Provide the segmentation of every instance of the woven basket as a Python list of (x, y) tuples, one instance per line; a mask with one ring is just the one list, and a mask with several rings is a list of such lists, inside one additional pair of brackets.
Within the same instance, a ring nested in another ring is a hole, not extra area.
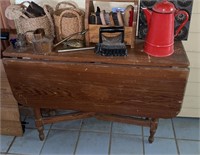
[[(33, 38), (33, 31), (35, 31), (37, 29), (41, 28), (45, 30), (45, 35), (48, 36), (55, 36), (54, 33), (54, 27), (52, 19), (51, 14), (53, 14), (53, 9), (48, 5), (44, 5), (44, 11), (46, 15), (40, 17), (30, 18), (22, 18), (15, 20), (17, 31), (19, 33), (25, 34), (26, 38), (28, 42), (32, 42)], [(23, 6), (23, 3), (25, 3), (24, 1), (21, 5)]]
[[(72, 34), (83, 31), (84, 29), (84, 18), (85, 14), (84, 11), (80, 10), (81, 9), (76, 8), (76, 6), (68, 2), (62, 2), (57, 4), (53, 17), (54, 17), (54, 21), (56, 36), (57, 41), (60, 41), (69, 36)], [(72, 39), (79, 39), (83, 40), (84, 38), (84, 37), (80, 35), (77, 35), (71, 38)], [(65, 4), (69, 6), (71, 7), (58, 9), (61, 4)]]

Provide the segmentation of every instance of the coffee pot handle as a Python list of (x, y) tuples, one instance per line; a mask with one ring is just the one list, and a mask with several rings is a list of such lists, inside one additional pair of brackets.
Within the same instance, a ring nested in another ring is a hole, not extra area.
[(178, 34), (185, 25), (189, 19), (189, 15), (186, 11), (182, 10), (178, 10), (175, 14), (175, 16), (179, 15), (180, 14), (184, 14), (186, 18), (185, 19), (182, 23), (178, 28), (175, 33), (175, 36), (179, 35)]

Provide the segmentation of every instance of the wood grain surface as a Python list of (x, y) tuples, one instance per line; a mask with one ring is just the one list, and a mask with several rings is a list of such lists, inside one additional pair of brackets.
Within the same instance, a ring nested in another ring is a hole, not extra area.
[(102, 63), (88, 62), (78, 62), (45, 60), (9, 59), (4, 59), (5, 69), (15, 97), (19, 103), (29, 106), (37, 106), (43, 108), (56, 108), (76, 110), (110, 114), (133, 115), (147, 117), (153, 117), (166, 118), (175, 117), (180, 111), (183, 99), (184, 92), (187, 80), (189, 69), (187, 68), (172, 66), (173, 62), (167, 67), (155, 66), (146, 66), (131, 64)]

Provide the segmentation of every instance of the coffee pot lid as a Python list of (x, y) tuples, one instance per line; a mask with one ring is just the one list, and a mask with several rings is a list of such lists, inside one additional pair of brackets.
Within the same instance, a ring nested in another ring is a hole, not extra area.
[(171, 13), (175, 11), (176, 10), (173, 3), (166, 1), (168, 0), (163, 0), (163, 1), (156, 3), (153, 7), (153, 11), (160, 13)]

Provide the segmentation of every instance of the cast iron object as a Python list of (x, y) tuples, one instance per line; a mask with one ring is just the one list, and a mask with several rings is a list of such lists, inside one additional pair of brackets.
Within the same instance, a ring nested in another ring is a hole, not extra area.
[[(104, 56), (126, 56), (127, 54), (127, 50), (126, 46), (124, 42), (124, 27), (120, 27), (122, 26), (118, 27), (100, 27), (99, 32), (99, 42), (96, 46), (95, 49), (95, 53)], [(107, 37), (103, 36), (108, 40), (104, 40), (102, 39), (103, 35), (102, 33), (119, 33), (120, 31), (120, 35), (116, 37)]]

